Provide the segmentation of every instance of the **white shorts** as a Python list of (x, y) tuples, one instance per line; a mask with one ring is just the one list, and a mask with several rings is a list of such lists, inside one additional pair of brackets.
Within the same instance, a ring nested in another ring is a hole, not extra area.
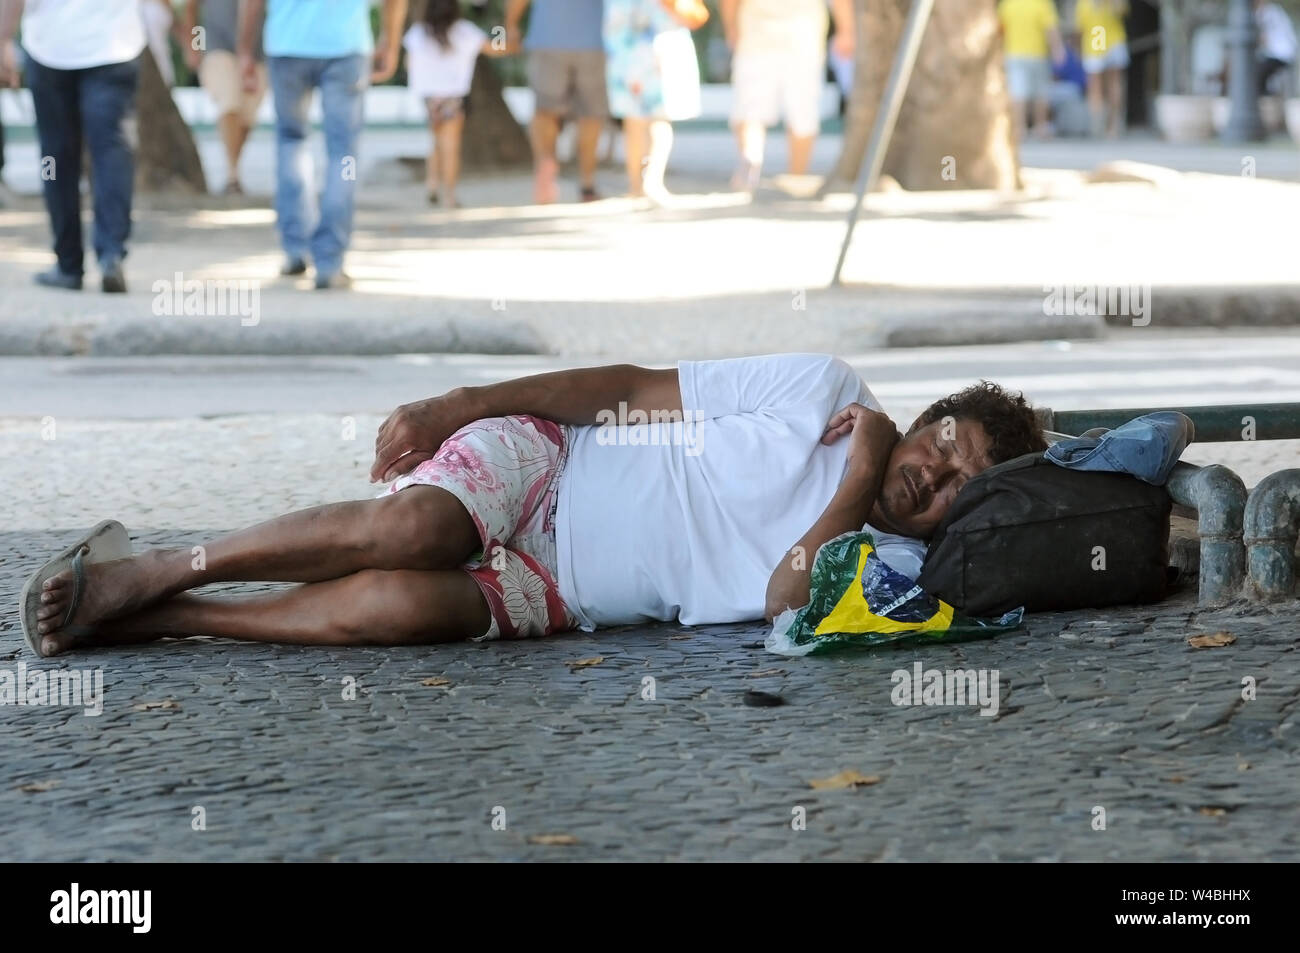
[(1106, 51), (1101, 53), (1088, 55), (1087, 50), (1082, 58), (1082, 64), (1085, 71), (1090, 74), (1096, 74), (1109, 69), (1125, 69), (1129, 66), (1130, 60), (1126, 43), (1120, 42), (1110, 45)]
[(757, 122), (770, 127), (783, 118), (787, 129), (793, 135), (803, 137), (816, 135), (820, 128), (820, 105), (825, 69), (825, 53), (819, 46), (810, 50), (798, 48), (782, 52), (770, 51), (746, 52), (743, 48), (737, 51), (732, 66), (732, 123)]
[(1050, 65), (1046, 58), (1026, 56), (1013, 56), (1009, 55), (1004, 58), (1008, 92), (1011, 100), (1017, 102), (1027, 102), (1047, 99), (1051, 87), (1052, 77)]

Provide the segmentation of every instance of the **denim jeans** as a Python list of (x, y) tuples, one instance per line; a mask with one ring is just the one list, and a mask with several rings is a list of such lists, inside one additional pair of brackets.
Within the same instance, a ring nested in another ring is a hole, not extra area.
[[(306, 259), (310, 253), (318, 275), (330, 276), (340, 271), (352, 231), (356, 182), (357, 148), (363, 120), (364, 94), (369, 82), (370, 58), (360, 55), (334, 58), (268, 57), (267, 61), (276, 114), (277, 144), (277, 182), (275, 208), (282, 247), (287, 257)], [(308, 110), (314, 88), (320, 87), (327, 165), (318, 211), (308, 185), (311, 175), (311, 161), (305, 140), (309, 131)]]
[(44, 198), (50, 217), (59, 269), (67, 274), (81, 276), (85, 270), (81, 215), (80, 184), (83, 138), (90, 155), (94, 219), (93, 248), (100, 263), (125, 257), (130, 230), (135, 166), (132, 146), (127, 133), (127, 120), (134, 112), (140, 72), (140, 57), (126, 62), (73, 70), (52, 69), (27, 56), (25, 70), (34, 105), (40, 150)]

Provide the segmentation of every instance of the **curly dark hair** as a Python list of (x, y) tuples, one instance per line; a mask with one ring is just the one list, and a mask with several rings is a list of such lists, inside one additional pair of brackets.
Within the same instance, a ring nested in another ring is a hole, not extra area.
[(934, 403), (921, 414), (913, 428), (918, 429), (944, 417), (950, 416), (980, 423), (990, 439), (990, 456), (995, 464), (1029, 453), (1045, 451), (1048, 446), (1031, 406), (1020, 392), (1008, 392), (994, 382), (983, 380)]

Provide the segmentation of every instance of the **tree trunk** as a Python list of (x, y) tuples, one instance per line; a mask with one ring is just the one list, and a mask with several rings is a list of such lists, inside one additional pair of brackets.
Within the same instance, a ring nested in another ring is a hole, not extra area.
[[(881, 173), (893, 176), (904, 188), (921, 190), (963, 188), (1018, 189), (1019, 167), (1007, 94), (995, 7), (989, 0), (936, 0)], [(857, 47), (854, 83), (850, 98), (841, 153), (831, 180), (849, 183), (857, 178), (898, 46), (911, 0), (855, 0)]]
[(136, 158), (136, 187), (142, 191), (177, 191), (206, 194), (207, 186), (203, 169), (191, 130), (180, 114), (168, 88), (163, 81), (150, 49), (146, 47), (142, 54), (137, 109), (138, 146)]
[(510, 111), (503, 97), (503, 87), (498, 74), (486, 57), (480, 56), (476, 65), (469, 96), (462, 146), (462, 164), (466, 171), (490, 168), (495, 169), (525, 167), (531, 164), (531, 150), (528, 136)]

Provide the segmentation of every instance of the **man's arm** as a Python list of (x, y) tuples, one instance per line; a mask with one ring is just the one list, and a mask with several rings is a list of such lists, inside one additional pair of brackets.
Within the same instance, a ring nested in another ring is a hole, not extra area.
[(523, 15), (529, 5), (530, 0), (507, 0), (504, 26), (506, 31), (507, 49), (511, 53), (516, 52), (521, 48), (522, 43), (519, 37), (519, 25)]
[(834, 496), (816, 522), (785, 555), (770, 577), (765, 596), (765, 615), (769, 622), (786, 609), (802, 607), (809, 603), (811, 570), (817, 550), (828, 541), (845, 533), (859, 531), (867, 522), (880, 490), (893, 448), (900, 437), (893, 423), (886, 415), (852, 403), (830, 420), (823, 443), (832, 443), (847, 432), (851, 441), (846, 473)]
[(626, 403), (628, 411), (642, 410), (653, 419), (654, 412), (682, 411), (682, 401), (677, 369), (654, 370), (626, 364), (546, 373), (486, 386), (457, 388), (441, 396), (401, 406), (381, 425), (376, 442), (376, 454), (370, 479), (388, 481), (430, 458), (452, 433), (474, 420), (511, 415), (532, 415), (563, 424), (593, 425), (602, 411), (618, 414), (620, 403)]
[(738, 11), (741, 0), (721, 0), (719, 6), (724, 32), (724, 37), (729, 48), (734, 50), (738, 39)]
[(832, 44), (837, 54), (845, 58), (852, 58), (856, 45), (856, 27), (852, 0), (831, 0), (831, 9), (833, 28)]
[(370, 81), (375, 84), (386, 82), (395, 74), (400, 60), (402, 35), (408, 8), (408, 0), (385, 0), (381, 24), (380, 36), (375, 51), (374, 67)]
[(25, 0), (0, 0), (0, 88), (7, 86), (17, 87), (20, 82), (20, 73), (15, 45), (12, 40), (16, 34)]
[(257, 87), (257, 74), (253, 51), (256, 34), (262, 29), (265, 7), (265, 0), (243, 0), (238, 17), (237, 42), (237, 55), (240, 66), (245, 91), (254, 91)]

